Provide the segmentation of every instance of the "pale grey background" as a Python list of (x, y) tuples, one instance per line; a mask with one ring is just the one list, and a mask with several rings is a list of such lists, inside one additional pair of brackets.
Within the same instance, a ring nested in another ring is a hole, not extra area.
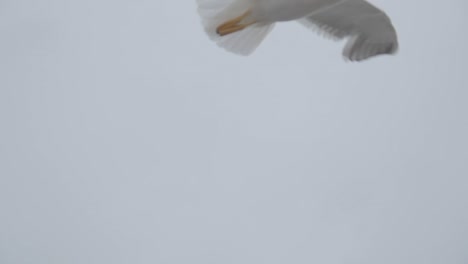
[(1, 0), (0, 8), (0, 264), (200, 263), (255, 263), (468, 264), (468, 71), (466, 0), (373, 0), (390, 15), (399, 33), (401, 48), (398, 56), (378, 58), (364, 63), (345, 63), (340, 56), (342, 44), (322, 39), (296, 23), (280, 24), (253, 56), (246, 58), (226, 53), (208, 40), (201, 28), (194, 1), (123, 0)]

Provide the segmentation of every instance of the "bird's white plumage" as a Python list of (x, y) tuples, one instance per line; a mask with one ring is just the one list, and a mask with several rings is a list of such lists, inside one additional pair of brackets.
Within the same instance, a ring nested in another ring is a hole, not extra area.
[(242, 55), (248, 55), (253, 52), (273, 28), (274, 24), (272, 23), (258, 23), (236, 33), (225, 36), (219, 36), (216, 32), (216, 27), (228, 20), (240, 15), (251, 7), (250, 0), (198, 0), (198, 11), (202, 19), (202, 23), (208, 36), (221, 47), (231, 52)]
[[(247, 55), (254, 51), (273, 27), (275, 22), (297, 20), (303, 24), (334, 39), (349, 38), (343, 52), (344, 57), (353, 61), (360, 61), (381, 54), (394, 54), (398, 48), (397, 34), (390, 20), (386, 14), (365, 0), (197, 0), (199, 13), (206, 32), (218, 45), (229, 51), (243, 55)], [(256, 22), (251, 25), (229, 35), (221, 36), (217, 33), (217, 28), (225, 22), (240, 16), (248, 11), (248, 17), (244, 18), (242, 22)]]

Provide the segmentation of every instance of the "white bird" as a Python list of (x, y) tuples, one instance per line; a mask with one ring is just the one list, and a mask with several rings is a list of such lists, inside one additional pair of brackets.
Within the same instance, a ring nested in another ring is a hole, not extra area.
[(220, 46), (228, 51), (242, 55), (250, 55), (273, 28), (276, 22), (297, 20), (306, 26), (334, 39), (349, 38), (342, 53), (345, 58), (352, 61), (360, 61), (381, 54), (395, 54), (398, 48), (397, 34), (388, 16), (383, 12), (365, 0), (197, 0), (199, 13), (202, 19), (202, 23), (209, 37)]

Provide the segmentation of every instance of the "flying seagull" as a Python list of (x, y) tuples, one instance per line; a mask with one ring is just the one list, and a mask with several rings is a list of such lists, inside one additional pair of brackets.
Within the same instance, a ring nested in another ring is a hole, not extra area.
[(209, 37), (221, 47), (231, 52), (243, 55), (250, 55), (273, 28), (276, 22), (297, 20), (305, 26), (333, 39), (348, 39), (343, 51), (344, 58), (351, 61), (361, 61), (382, 54), (395, 54), (398, 48), (397, 34), (388, 16), (382, 11), (365, 0), (197, 0), (199, 13), (204, 27)]

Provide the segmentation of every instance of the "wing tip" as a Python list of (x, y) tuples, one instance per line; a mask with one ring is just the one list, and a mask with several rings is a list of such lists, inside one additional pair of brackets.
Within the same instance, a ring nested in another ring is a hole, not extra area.
[(372, 39), (367, 38), (361, 35), (357, 35), (349, 39), (344, 48), (342, 54), (346, 61), (357, 62), (369, 59), (377, 56), (384, 55), (395, 55), (399, 49), (399, 45), (396, 36), (389, 41), (379, 41)]

